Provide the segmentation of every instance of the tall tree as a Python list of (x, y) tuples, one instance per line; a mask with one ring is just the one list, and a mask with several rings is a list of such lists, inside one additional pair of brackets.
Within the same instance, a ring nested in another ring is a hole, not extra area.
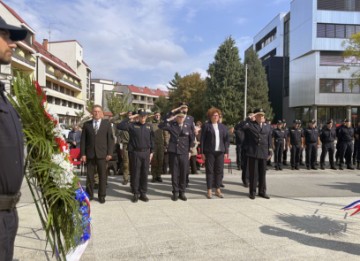
[(205, 100), (206, 108), (215, 107), (221, 109), (224, 115), (224, 122), (229, 125), (233, 125), (243, 117), (243, 103), (244, 81), (244, 72), (239, 55), (239, 51), (236, 45), (235, 41), (232, 37), (228, 37), (218, 49), (215, 58), (214, 62), (210, 64), (208, 69), (207, 88), (205, 94)]
[[(169, 92), (169, 101), (171, 105), (171, 108), (176, 108), (180, 102), (185, 101), (189, 103), (189, 107), (190, 109), (189, 113), (197, 120), (204, 120), (205, 110), (203, 99), (205, 93), (206, 87), (206, 80), (202, 79), (200, 73), (193, 73), (182, 77), (178, 74), (175, 74), (176, 78), (176, 84), (176, 88)], [(175, 78), (174, 80), (171, 82), (175, 82)]]
[(154, 108), (153, 106), (152, 111), (158, 111), (162, 113), (167, 113), (171, 108), (170, 104), (169, 99), (164, 96), (160, 96), (154, 103)]
[(130, 93), (121, 95), (115, 95), (118, 94), (112, 91), (112, 92), (107, 93), (106, 97), (107, 101), (107, 106), (114, 116), (119, 114), (119, 113), (131, 110), (133, 110), (133, 106), (132, 105), (129, 101), (130, 97)]
[(247, 52), (244, 63), (248, 65), (247, 90), (247, 108), (252, 109), (259, 108), (263, 108), (266, 114), (266, 118), (271, 120), (273, 116), (273, 113), (271, 105), (269, 101), (269, 92), (266, 74), (265, 70), (256, 52), (252, 49)]
[[(352, 69), (354, 68), (358, 68), (360, 64), (360, 33), (357, 33), (352, 35), (349, 39), (343, 41), (342, 45), (345, 49), (343, 55), (346, 60), (346, 64), (340, 67), (339, 71)], [(360, 70), (354, 70), (351, 75), (354, 79), (350, 82), (350, 86), (351, 88), (355, 85), (360, 85)]]

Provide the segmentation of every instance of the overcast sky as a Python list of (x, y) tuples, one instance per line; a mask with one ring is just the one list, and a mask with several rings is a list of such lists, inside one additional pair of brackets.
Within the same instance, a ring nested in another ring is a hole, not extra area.
[(133, 84), (137, 86), (159, 87), (164, 89), (168, 82), (173, 79), (175, 72), (179, 72), (182, 76), (195, 72), (199, 72), (205, 77), (209, 63), (211, 63), (218, 48), (228, 36), (232, 36), (236, 41), (243, 61), (243, 51), (251, 44), (253, 36), (271, 21), (279, 12), (289, 12), (291, 0), (60, 0), (5, 0), (4, 2), (14, 9), (35, 31), (37, 41), (41, 42), (45, 38), (51, 41), (76, 40), (82, 45), (84, 53), (84, 60), (92, 70), (92, 77), (112, 80), (124, 84)]

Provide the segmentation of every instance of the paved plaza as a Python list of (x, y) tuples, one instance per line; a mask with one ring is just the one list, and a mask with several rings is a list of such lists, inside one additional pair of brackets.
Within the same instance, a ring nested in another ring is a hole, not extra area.
[[(360, 170), (335, 171), (331, 170), (305, 170), (293, 171), (286, 168), (282, 171), (269, 170), (267, 174), (269, 200), (258, 198), (251, 201), (248, 197), (248, 189), (242, 186), (240, 172), (233, 169), (232, 174), (225, 170), (223, 198), (207, 199), (204, 169), (200, 174), (190, 176), (190, 186), (187, 192), (188, 201), (171, 201), (171, 182), (170, 175), (164, 175), (164, 183), (149, 183), (149, 203), (140, 202), (135, 204), (130, 201), (131, 197), (130, 188), (121, 184), (121, 176), (109, 176), (106, 203), (101, 205), (96, 199), (92, 202), (92, 237), (81, 260), (204, 260), (208, 259), (225, 260), (358, 260), (360, 253), (360, 214), (352, 217), (340, 208), (360, 198)], [(45, 239), (38, 216), (25, 181), (22, 188), (23, 196), (19, 205), (20, 226), (15, 246), (15, 260), (55, 260), (46, 244)]]

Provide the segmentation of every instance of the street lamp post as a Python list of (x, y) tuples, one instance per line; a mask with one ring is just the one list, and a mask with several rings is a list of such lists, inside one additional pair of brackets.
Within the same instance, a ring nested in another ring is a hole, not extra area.
[(247, 108), (247, 76), (248, 66), (249, 65), (245, 64), (245, 83), (244, 98), (244, 119), (245, 121), (247, 114), (246, 116)]

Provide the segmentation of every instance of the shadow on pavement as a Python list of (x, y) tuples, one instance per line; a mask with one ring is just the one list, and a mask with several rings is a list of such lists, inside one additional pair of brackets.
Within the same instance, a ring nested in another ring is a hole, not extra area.
[(273, 226), (269, 226), (265, 225), (260, 227), (260, 231), (265, 234), (280, 237), (285, 237), (291, 240), (293, 240), (301, 244), (309, 246), (314, 247), (336, 251), (343, 252), (355, 255), (360, 255), (360, 249), (358, 244), (351, 243), (325, 239), (320, 238), (306, 235), (299, 233), (290, 231)]
[(284, 225), (289, 227), (289, 228), (305, 232), (309, 234), (325, 234), (333, 236), (336, 235), (341, 235), (345, 233), (347, 225), (345, 222), (341, 222), (331, 219), (327, 217), (315, 215), (299, 216), (294, 215), (278, 215), (277, 218), (286, 224)]
[(360, 193), (360, 183), (346, 183), (338, 182), (335, 184), (327, 185), (322, 185), (320, 186), (330, 187), (335, 189), (348, 190), (355, 193)]

